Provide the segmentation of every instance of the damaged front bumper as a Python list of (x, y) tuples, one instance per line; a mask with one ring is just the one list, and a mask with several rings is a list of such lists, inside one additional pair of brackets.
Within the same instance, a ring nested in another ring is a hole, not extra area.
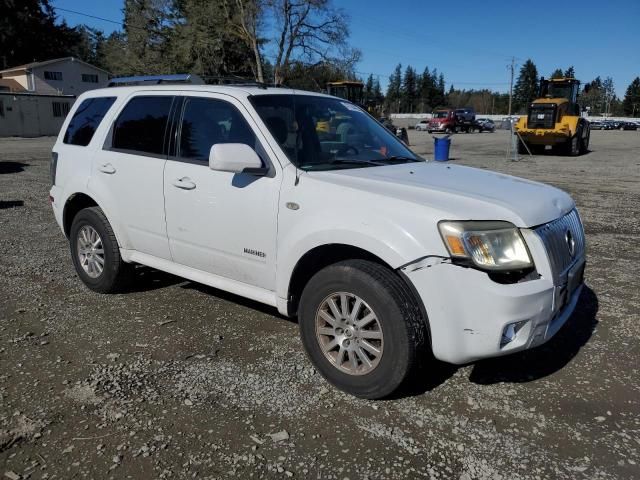
[[(492, 281), (485, 272), (452, 264), (446, 259), (431, 258), (406, 266), (400, 269), (413, 285), (424, 305), (428, 319), (434, 356), (440, 360), (456, 364), (463, 364), (484, 358), (500, 356), (538, 346), (553, 337), (573, 312), (583, 287), (581, 270), (578, 282), (569, 289), (566, 285), (556, 286), (549, 277), (542, 274), (539, 278), (511, 284), (503, 284)], [(579, 267), (584, 268), (584, 259)]]

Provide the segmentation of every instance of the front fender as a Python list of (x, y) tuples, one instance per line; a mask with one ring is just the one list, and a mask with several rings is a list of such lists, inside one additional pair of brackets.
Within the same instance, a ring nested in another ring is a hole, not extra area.
[(278, 264), (276, 292), (279, 297), (285, 299), (288, 293), (290, 280), (297, 264), (304, 255), (315, 248), (327, 245), (346, 245), (364, 250), (378, 257), (391, 267), (395, 269), (407, 263), (400, 250), (402, 246), (386, 243), (362, 232), (337, 229), (322, 231), (317, 231), (304, 236), (286, 239), (279, 244), (278, 253)]

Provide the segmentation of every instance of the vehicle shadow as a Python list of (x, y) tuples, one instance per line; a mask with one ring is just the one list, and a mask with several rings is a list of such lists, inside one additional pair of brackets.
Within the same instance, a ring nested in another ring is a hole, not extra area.
[(247, 298), (196, 282), (187, 281), (181, 288), (193, 290), (200, 292), (207, 295), (211, 296), (266, 314), (294, 323), (297, 323), (297, 318), (291, 317), (291, 318), (281, 315), (276, 308)]
[(127, 293), (135, 293), (151, 291), (187, 282), (185, 279), (165, 272), (141, 265), (135, 265), (135, 279), (127, 290)]
[(552, 374), (564, 368), (578, 353), (591, 337), (597, 325), (598, 300), (594, 291), (585, 285), (573, 314), (556, 335), (544, 345), (533, 349), (513, 354), (508, 357), (498, 357), (477, 362), (474, 366), (469, 379), (474, 383), (481, 384), (491, 384), (503, 382), (520, 383), (534, 381)]
[(20, 207), (24, 206), (24, 202), (19, 200), (13, 200), (9, 201), (0, 201), (0, 210), (12, 208)]
[(0, 161), (0, 174), (8, 174), (19, 173), (24, 171), (25, 167), (29, 166), (29, 164), (19, 162), (9, 161)]

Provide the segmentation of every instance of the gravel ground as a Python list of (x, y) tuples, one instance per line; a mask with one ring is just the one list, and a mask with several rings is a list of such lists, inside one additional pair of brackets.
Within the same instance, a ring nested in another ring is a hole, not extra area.
[[(640, 259), (640, 132), (593, 132), (590, 154), (576, 159), (547, 155), (514, 162), (506, 161), (506, 132), (453, 136), (452, 161), (549, 182), (572, 193), (584, 219), (588, 244), (587, 288), (573, 317), (552, 341), (537, 350), (462, 367), (434, 363), (424, 381), (398, 399), (377, 402), (358, 400), (332, 389), (314, 370), (301, 349), (295, 322), (279, 316), (274, 309), (166, 274), (142, 268), (134, 290), (124, 295), (96, 295), (83, 287), (73, 271), (66, 243), (47, 204), (49, 152), (54, 139), (0, 139), (0, 472), (7, 478), (189, 478), (478, 479), (619, 479), (640, 477), (640, 352), (638, 326), (640, 299), (637, 271)], [(426, 133), (410, 132), (415, 151), (431, 155), (433, 138)]]

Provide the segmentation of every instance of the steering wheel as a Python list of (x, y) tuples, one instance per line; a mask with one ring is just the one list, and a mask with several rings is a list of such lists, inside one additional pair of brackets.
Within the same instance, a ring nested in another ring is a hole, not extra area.
[(339, 149), (336, 153), (338, 155), (343, 155), (350, 151), (352, 151), (354, 155), (358, 155), (359, 154), (359, 150), (355, 147), (347, 144)]

